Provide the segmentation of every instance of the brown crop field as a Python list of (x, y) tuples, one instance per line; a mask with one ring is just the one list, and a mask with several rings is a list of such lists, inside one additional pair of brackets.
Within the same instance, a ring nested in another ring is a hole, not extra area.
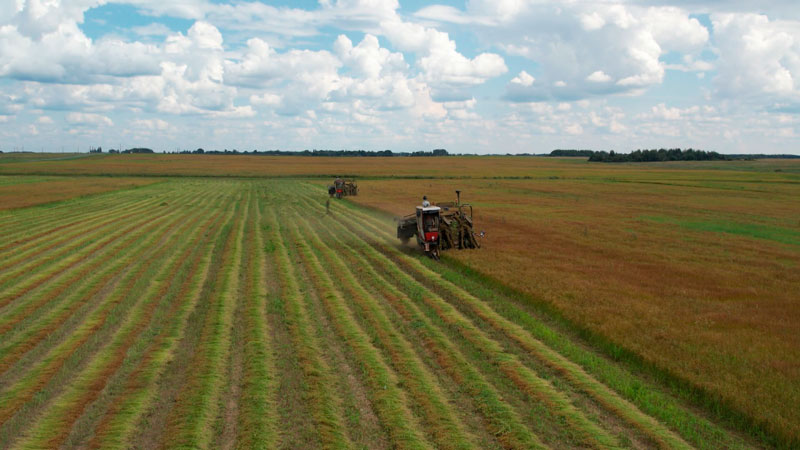
[[(44, 199), (63, 191), (73, 199), (0, 211), (0, 448), (724, 448), (791, 447), (800, 444), (800, 341), (796, 330), (800, 328), (800, 164), (785, 160), (623, 165), (591, 164), (581, 160), (520, 157), (329, 158), (197, 155), (102, 155), (76, 159), (0, 160), (0, 189), (37, 190)], [(392, 216), (411, 212), (424, 193), (435, 202), (453, 200), (455, 188), (474, 206), (476, 229), (486, 231), (481, 250), (447, 251), (439, 262), (397, 241)], [(328, 175), (356, 175), (360, 196), (327, 202)], [(106, 183), (107, 191), (86, 192), (91, 183)]]
[(160, 181), (156, 179), (136, 178), (82, 177), (18, 177), (0, 176), (0, 210), (20, 208), (70, 199), (82, 196), (146, 185)]

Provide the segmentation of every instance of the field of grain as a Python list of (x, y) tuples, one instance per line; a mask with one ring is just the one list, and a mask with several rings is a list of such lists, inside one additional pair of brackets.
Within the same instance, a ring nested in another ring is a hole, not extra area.
[(335, 201), (326, 216), (324, 186), (318, 182), (259, 180), (185, 179), (0, 213), (0, 448), (119, 447), (264, 448), (570, 448), (582, 447), (741, 448), (760, 444), (745, 434), (733, 432), (647, 375), (626, 368), (570, 335), (482, 279), (434, 262), (397, 245), (391, 220), (348, 201)]
[(20, 208), (72, 199), (78, 197), (146, 185), (158, 182), (158, 178), (90, 177), (73, 177), (9, 176), (0, 176), (0, 210)]

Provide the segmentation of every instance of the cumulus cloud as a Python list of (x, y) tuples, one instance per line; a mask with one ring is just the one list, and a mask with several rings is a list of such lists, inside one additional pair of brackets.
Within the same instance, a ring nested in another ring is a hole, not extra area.
[(800, 21), (771, 20), (766, 16), (758, 14), (714, 14), (712, 20), (719, 56), (717, 63), (718, 73), (713, 81), (723, 97), (742, 98), (758, 101), (760, 97), (765, 97), (775, 104), (785, 103), (800, 108)]
[(414, 23), (395, 19), (382, 22), (381, 27), (384, 34), (394, 46), (403, 51), (415, 52), (418, 56), (418, 65), (422, 71), (422, 78), (440, 92), (438, 96), (444, 99), (456, 92), (455, 98), (465, 98), (469, 95), (457, 93), (459, 89), (484, 83), (489, 79), (505, 73), (508, 69), (503, 58), (499, 54), (484, 52), (470, 59), (457, 51), (455, 41), (451, 40), (448, 33)]
[[(594, 2), (556, 2), (517, 0), (468, 0), (462, 8), (430, 4), (413, 13), (397, 0), (322, 0), (312, 6), (275, 6), (260, 2), (123, 0), (136, 11), (143, 26), (126, 29), (116, 24), (112, 35), (85, 34), (84, 14), (92, 8), (103, 8), (107, 0), (74, 0), (67, 2), (37, 0), (6, 2), (0, 12), (0, 116), (2, 136), (32, 135), (31, 130), (53, 137), (49, 111), (62, 111), (70, 133), (82, 135), (99, 133), (168, 137), (183, 129), (195, 139), (259, 139), (276, 146), (340, 142), (341, 146), (388, 148), (454, 141), (471, 150), (503, 148), (531, 151), (530, 146), (576, 144), (621, 148), (620, 142), (652, 142), (656, 145), (725, 141), (737, 148), (762, 133), (777, 145), (787, 145), (800, 134), (798, 15), (788, 0), (779, 0), (752, 13), (743, 1), (710, 4), (656, 0)], [(682, 76), (674, 71), (693, 72), (708, 79), (691, 86), (679, 86), (681, 97), (697, 97), (694, 107), (651, 98), (647, 93), (670, 76)], [(164, 25), (166, 17), (189, 19), (189, 28), (174, 32)], [(697, 14), (708, 12), (713, 26), (706, 28)]]
[(665, 72), (665, 64), (661, 58), (670, 52), (686, 52), (693, 55), (698, 54), (706, 47), (709, 39), (708, 30), (685, 10), (673, 7), (645, 7), (621, 3), (591, 3), (579, 2), (557, 3), (540, 2), (472, 0), (468, 3), (466, 14), (491, 18), (490, 25), (476, 23), (477, 30), (484, 40), (493, 42), (508, 53), (529, 59), (541, 67), (536, 84), (521, 90), (519, 83), (509, 83), (506, 95), (508, 99), (519, 101), (536, 101), (550, 99), (574, 99), (618, 93), (635, 93), (662, 82)]

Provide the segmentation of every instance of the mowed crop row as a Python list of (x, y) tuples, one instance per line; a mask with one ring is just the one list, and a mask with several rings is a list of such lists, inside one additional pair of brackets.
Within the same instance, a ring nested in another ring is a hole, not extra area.
[(322, 187), (289, 180), (182, 180), (74, 201), (70, 209), (34, 207), (0, 217), (0, 356), (0, 448), (119, 447), (264, 448), (636, 448), (745, 447), (753, 444), (681, 404), (658, 387), (554, 332), (536, 318), (515, 311), (510, 301), (479, 283), (396, 246), (391, 224), (348, 202), (334, 201), (327, 215)]

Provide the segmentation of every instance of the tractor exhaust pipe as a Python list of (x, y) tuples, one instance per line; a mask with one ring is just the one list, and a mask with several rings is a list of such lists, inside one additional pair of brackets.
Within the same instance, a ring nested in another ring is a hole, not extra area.
[(460, 190), (456, 190), (457, 198), (457, 205), (455, 206), (460, 206)]

